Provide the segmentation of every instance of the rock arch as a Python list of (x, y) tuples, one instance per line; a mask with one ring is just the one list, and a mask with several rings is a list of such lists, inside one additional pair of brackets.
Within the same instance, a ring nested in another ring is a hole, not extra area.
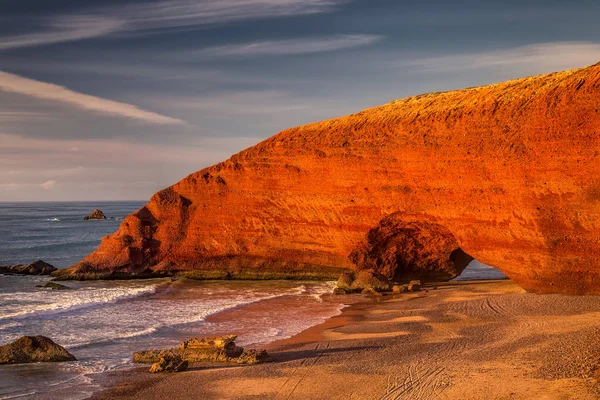
[[(142, 270), (178, 272), (209, 270), (230, 272), (253, 271), (255, 277), (265, 271), (276, 272), (270, 276), (289, 277), (298, 272), (339, 270), (354, 267), (348, 257), (369, 231), (390, 214), (400, 210), (418, 221), (438, 224), (450, 230), (463, 251), (486, 264), (495, 266), (524, 288), (534, 292), (600, 295), (600, 64), (588, 68), (521, 79), (490, 86), (411, 97), (340, 118), (286, 130), (218, 164), (191, 175), (154, 196), (145, 207), (155, 220), (147, 221), (139, 211), (128, 217), (117, 232), (104, 239), (96, 251), (60, 275), (77, 279), (83, 268), (103, 274), (113, 271), (134, 274)], [(148, 251), (144, 246), (159, 246)]]

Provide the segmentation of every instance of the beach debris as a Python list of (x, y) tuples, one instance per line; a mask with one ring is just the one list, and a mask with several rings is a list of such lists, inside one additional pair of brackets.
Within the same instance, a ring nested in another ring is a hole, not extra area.
[(390, 283), (387, 278), (371, 269), (366, 270), (361, 270), (354, 273), (350, 272), (346, 272), (342, 273), (337, 282), (337, 287), (343, 290), (347, 293), (356, 293), (361, 292), (367, 289), (371, 289), (376, 292), (390, 291)]
[(6, 345), (0, 346), (0, 364), (16, 364), (40, 362), (53, 362), (76, 361), (76, 358), (61, 346), (57, 344), (49, 338), (44, 336), (23, 336), (15, 341)]
[(104, 213), (100, 210), (98, 209), (94, 209), (92, 213), (85, 217), (84, 216), (84, 220), (101, 220), (106, 219), (106, 217)]
[(44, 285), (36, 285), (37, 288), (42, 288), (56, 290), (73, 290), (73, 288), (60, 284), (50, 281), (52, 282), (48, 282)]
[(49, 275), (58, 269), (42, 260), (38, 260), (30, 264), (24, 264), (8, 266), (0, 266), (0, 274), (30, 275)]
[(150, 373), (173, 372), (181, 372), (187, 370), (189, 365), (189, 362), (176, 355), (162, 357), (158, 362), (153, 364), (149, 370)]
[(410, 281), (408, 285), (408, 291), (411, 292), (416, 292), (421, 290), (421, 281), (419, 280), (412, 280), (414, 281)]
[(245, 350), (234, 343), (237, 335), (227, 335), (225, 336), (220, 336), (190, 339), (183, 342), (176, 348), (161, 350), (150, 350), (135, 352), (133, 358), (133, 363), (159, 363), (163, 358), (167, 359), (175, 357), (179, 357), (184, 360), (190, 363), (209, 362), (239, 363), (242, 364), (255, 364), (270, 361), (270, 358), (265, 350)]

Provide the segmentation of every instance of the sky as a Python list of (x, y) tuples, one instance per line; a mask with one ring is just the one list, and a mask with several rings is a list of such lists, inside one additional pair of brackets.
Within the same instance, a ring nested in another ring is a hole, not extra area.
[(530, 75), (582, 67), (600, 62), (600, 5), (599, 1), (507, 0), (225, 0), (0, 0), (0, 201), (64, 201), (143, 200), (193, 172), (216, 163), (284, 129), (352, 113), (397, 99), (422, 93), (472, 87)]

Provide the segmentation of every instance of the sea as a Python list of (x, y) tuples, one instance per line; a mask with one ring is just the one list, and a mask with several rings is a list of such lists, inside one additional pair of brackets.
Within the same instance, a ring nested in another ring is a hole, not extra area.
[[(0, 366), (0, 399), (86, 399), (101, 388), (103, 373), (132, 368), (132, 353), (139, 350), (174, 347), (184, 340), (192, 337), (226, 334), (238, 334), (237, 344), (250, 348), (258, 348), (274, 341), (285, 339), (340, 313), (345, 307), (362, 299), (360, 295), (333, 296), (334, 282), (290, 281), (199, 281), (163, 279), (120, 281), (62, 282), (73, 290), (56, 291), (37, 287), (49, 281), (49, 277), (0, 275), (0, 346), (24, 335), (42, 335), (50, 337), (77, 357), (77, 362), (31, 364)], [(0, 265), (27, 264), (40, 259), (59, 268), (65, 268), (78, 262), (97, 247), (102, 237), (116, 231), (124, 217), (143, 206), (144, 202), (46, 202), (42, 203), (0, 203)], [(498, 279), (506, 277), (497, 270), (475, 261), (457, 279)], [(97, 207), (109, 218), (105, 220), (82, 220)]]

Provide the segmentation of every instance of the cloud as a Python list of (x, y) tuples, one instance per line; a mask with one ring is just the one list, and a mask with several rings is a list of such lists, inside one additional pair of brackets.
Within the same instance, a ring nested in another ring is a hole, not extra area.
[(60, 16), (53, 19), (45, 19), (42, 29), (36, 32), (19, 35), (0, 37), (0, 50), (49, 44), (73, 41), (98, 37), (106, 35), (123, 29), (126, 24), (122, 21), (115, 19), (96, 16)]
[(190, 0), (164, 0), (150, 3), (142, 3), (130, 6), (125, 6), (114, 11), (116, 16), (125, 16), (130, 23), (130, 27), (135, 30), (140, 30), (174, 28), (185, 28), (219, 24), (237, 21), (326, 13), (334, 10), (340, 5), (347, 2), (347, 0), (208, 0), (204, 1)]
[(56, 184), (56, 181), (54, 180), (49, 180), (39, 185), (44, 189), (47, 190), (49, 190), (53, 189)]
[(275, 41), (260, 41), (236, 45), (221, 46), (208, 48), (202, 51), (203, 54), (210, 56), (242, 56), (240, 57), (267, 55), (283, 55), (302, 54), (328, 52), (368, 45), (380, 40), (382, 36), (377, 35), (357, 34), (352, 35), (340, 35), (325, 37), (302, 39), (274, 40)]
[(17, 122), (37, 120), (47, 120), (53, 118), (48, 114), (36, 112), (18, 111), (0, 111), (0, 122)]
[[(181, 144), (174, 143), (156, 144), (148, 142), (135, 142), (118, 139), (75, 140), (67, 139), (32, 138), (0, 132), (0, 201), (39, 201), (41, 194), (46, 201), (60, 200), (73, 201), (94, 200), (147, 199), (155, 192), (176, 182), (192, 172), (226, 159), (232, 154), (260, 141), (262, 137), (250, 138), (199, 138), (195, 143)], [(56, 181), (53, 190), (47, 190), (40, 185), (49, 181)], [(44, 160), (43, 167), (31, 160)], [(76, 153), (68, 151), (74, 147), (80, 148)]]
[(9, 49), (67, 42), (95, 38), (117, 33), (132, 32), (146, 32), (165, 29), (183, 29), (222, 24), (238, 21), (316, 14), (330, 12), (349, 0), (167, 0), (162, 0), (121, 6), (117, 7), (113, 6), (98, 9), (78, 15), (61, 15), (45, 18), (37, 31), (16, 35), (0, 37), (0, 51)]
[(74, 106), (80, 109), (127, 118), (154, 124), (185, 124), (184, 121), (155, 113), (143, 110), (134, 105), (115, 101), (81, 93), (71, 90), (65, 87), (35, 80), (0, 71), (0, 91), (19, 94), (40, 99), (56, 101)]
[(600, 60), (600, 44), (589, 42), (549, 42), (529, 45), (506, 49), (464, 54), (458, 54), (421, 58), (417, 57), (411, 60), (391, 63), (395, 66), (410, 67), (426, 72), (431, 71), (458, 71), (482, 69), (505, 69), (517, 74), (539, 73), (578, 68), (596, 63)]

